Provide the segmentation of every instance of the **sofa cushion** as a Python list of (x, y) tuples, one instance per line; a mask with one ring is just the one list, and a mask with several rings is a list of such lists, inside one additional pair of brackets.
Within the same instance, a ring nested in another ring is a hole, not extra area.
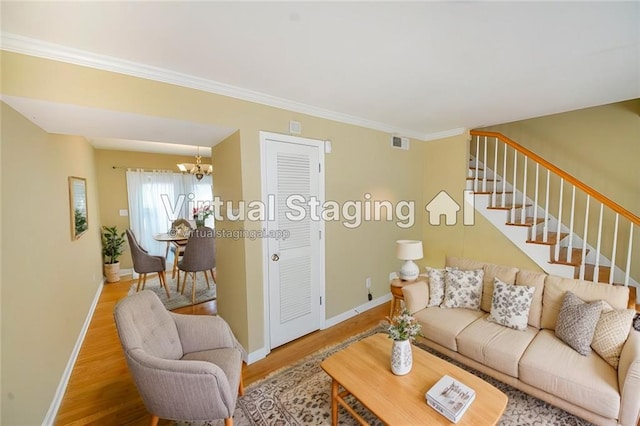
[(459, 333), (456, 339), (459, 353), (496, 370), (513, 377), (518, 377), (518, 364), (522, 355), (535, 336), (538, 330), (532, 327), (528, 327), (523, 331), (514, 330), (491, 322), (487, 320), (489, 315), (485, 314), (483, 318), (472, 323)]
[(482, 295), (483, 273), (483, 269), (469, 270), (452, 270), (446, 270), (445, 277), (445, 293), (442, 306), (446, 308), (465, 308), (479, 310)]
[(618, 392), (617, 372), (613, 368), (594, 352), (586, 356), (582, 356), (565, 344), (549, 330), (540, 330), (520, 359), (519, 368), (519, 379), (525, 383), (540, 389), (581, 407), (587, 407), (591, 411), (604, 417), (614, 419), (618, 418), (620, 407), (620, 396)]
[(620, 355), (622, 349), (631, 329), (632, 322), (636, 311), (629, 309), (614, 310), (607, 302), (602, 302), (604, 307), (596, 326), (591, 346), (599, 355), (613, 367), (617, 369)]
[(429, 297), (427, 306), (431, 307), (434, 306), (439, 306), (443, 302), (445, 291), (445, 277), (446, 269), (439, 269), (428, 267), (426, 267), (427, 275), (429, 279)]
[(417, 281), (417, 282), (405, 285), (402, 288), (405, 306), (411, 315), (427, 307), (427, 304), (429, 300), (429, 287), (427, 283), (423, 281)]
[(519, 270), (516, 276), (515, 284), (527, 286), (535, 288), (529, 313), (528, 324), (538, 329), (541, 329), (541, 323), (542, 305), (544, 284), (547, 274), (541, 272), (537, 272), (525, 270)]
[(592, 351), (590, 347), (598, 320), (603, 307), (603, 302), (599, 301), (588, 303), (583, 301), (571, 292), (569, 290), (565, 295), (558, 317), (555, 332), (556, 336), (558, 337), (579, 353), (585, 356)]
[(499, 278), (494, 278), (494, 285), (491, 312), (487, 319), (498, 324), (517, 330), (522, 331), (527, 329), (530, 308), (535, 288), (527, 286), (518, 286), (502, 282)]
[(563, 278), (552, 275), (546, 277), (543, 295), (543, 306), (541, 322), (542, 328), (555, 330), (558, 314), (565, 294), (568, 290), (572, 292), (581, 299), (587, 302), (603, 300), (610, 304), (615, 309), (623, 309), (627, 307), (629, 295), (629, 289), (624, 286), (620, 286), (596, 283), (575, 279)]
[(456, 338), (460, 332), (483, 315), (481, 311), (466, 309), (446, 309), (438, 307), (430, 307), (415, 313), (414, 317), (419, 321), (422, 326), (422, 335), (428, 339), (433, 341), (453, 351), (457, 351), (457, 347)]
[(514, 267), (491, 264), (485, 264), (483, 269), (484, 273), (483, 290), (481, 305), (481, 309), (486, 312), (491, 312), (494, 283), (495, 278), (499, 279), (503, 282), (509, 284), (514, 284), (519, 269)]
[(507, 266), (493, 264), (467, 259), (447, 256), (445, 264), (449, 267), (454, 267), (463, 270), (483, 269), (484, 274), (483, 281), (483, 293), (481, 303), (481, 309), (486, 312), (490, 312), (491, 308), (493, 289), (494, 278), (499, 278), (504, 282), (510, 284), (514, 284), (518, 268)]

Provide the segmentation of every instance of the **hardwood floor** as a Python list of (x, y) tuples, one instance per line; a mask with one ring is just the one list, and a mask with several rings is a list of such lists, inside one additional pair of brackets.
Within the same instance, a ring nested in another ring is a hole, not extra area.
[[(56, 418), (56, 425), (148, 425), (151, 417), (144, 407), (129, 373), (117, 335), (113, 318), (113, 310), (117, 301), (126, 296), (132, 281), (123, 281), (115, 284), (105, 284), (74, 368), (61, 405)], [(389, 304), (386, 303), (328, 329), (315, 332), (275, 349), (264, 359), (243, 368), (243, 376), (245, 387), (265, 377), (270, 373), (288, 365), (327, 346), (343, 341), (348, 337), (369, 329), (378, 324), (389, 313)], [(180, 313), (206, 315), (215, 314), (217, 302), (213, 301), (198, 305), (182, 308), (174, 311)], [(159, 425), (170, 425), (169, 421), (161, 420)]]

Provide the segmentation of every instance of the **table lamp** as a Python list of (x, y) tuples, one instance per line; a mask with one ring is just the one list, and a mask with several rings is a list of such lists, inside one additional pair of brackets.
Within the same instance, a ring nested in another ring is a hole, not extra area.
[(416, 280), (420, 271), (419, 267), (412, 261), (423, 258), (423, 249), (421, 241), (413, 240), (398, 240), (397, 242), (396, 258), (406, 261), (399, 270), (399, 276), (402, 280), (411, 281)]

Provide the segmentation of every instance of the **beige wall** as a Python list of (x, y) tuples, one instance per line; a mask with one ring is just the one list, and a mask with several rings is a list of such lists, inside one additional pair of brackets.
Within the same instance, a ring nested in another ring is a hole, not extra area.
[(640, 216), (640, 169), (637, 165), (637, 160), (640, 156), (640, 99), (634, 100), (531, 119), (490, 127), (486, 129), (499, 132), (519, 143), (620, 204), (620, 205)]
[[(9, 53), (3, 53), (3, 92), (9, 95), (22, 96), (158, 116), (240, 129), (242, 196), (246, 201), (261, 199), (259, 130), (286, 133), (290, 119), (301, 121), (303, 132), (301, 136), (333, 141), (334, 153), (327, 156), (326, 198), (340, 201), (344, 199), (361, 200), (365, 192), (392, 200), (416, 199), (417, 211), (422, 202), (422, 144), (412, 141), (411, 151), (391, 150), (388, 134), (217, 95), (113, 73)], [(327, 297), (326, 314), (328, 318), (366, 302), (364, 280), (369, 275), (372, 279), (372, 292), (375, 298), (388, 292), (388, 274), (399, 266), (393, 255), (394, 241), (399, 238), (420, 238), (422, 224), (417, 222), (411, 230), (400, 230), (394, 222), (374, 224), (353, 231), (332, 223), (327, 226)], [(244, 321), (230, 323), (236, 333), (248, 336), (243, 342), (249, 351), (260, 349), (265, 343), (263, 338), (264, 320), (263, 297), (262, 242), (246, 240), (244, 244), (245, 264), (245, 282), (233, 283), (246, 289), (247, 299), (246, 331)], [(260, 223), (247, 222), (246, 229), (259, 229)]]
[[(475, 224), (470, 226), (462, 225), (462, 210), (458, 213), (456, 225), (446, 226), (442, 216), (440, 225), (431, 225), (426, 210), (424, 214), (423, 240), (425, 256), (421, 263), (426, 266), (444, 267), (445, 257), (449, 255), (500, 264), (517, 266), (521, 268), (537, 271), (541, 270), (534, 262), (525, 255), (507, 238), (500, 233), (481, 214), (475, 213)], [(467, 134), (426, 143), (424, 159), (424, 197), (426, 205), (442, 190), (446, 191), (459, 205), (463, 206), (463, 192), (465, 188), (468, 169), (469, 147), (468, 140), (469, 136)]]
[[(40, 424), (46, 414), (102, 277), (100, 236), (98, 226), (100, 222), (93, 148), (82, 138), (47, 134), (2, 102), (2, 245), (5, 249), (2, 253), (2, 425)], [(68, 179), (71, 175), (87, 178), (89, 230), (79, 240), (71, 241)]]
[[(123, 151), (95, 150), (98, 201), (100, 208), (101, 226), (116, 226), (121, 232), (129, 228), (129, 216), (119, 216), (120, 209), (129, 209), (126, 179), (126, 168), (140, 168), (148, 170), (172, 170), (177, 172), (177, 162), (194, 162), (194, 157), (189, 156), (169, 155), (151, 153)], [(120, 259), (122, 269), (132, 269), (131, 255), (128, 248)], [(203, 162), (208, 162), (208, 158), (203, 157)]]
[[(237, 337), (241, 342), (249, 341), (248, 328), (248, 300), (247, 286), (241, 284), (246, 282), (245, 255), (245, 240), (241, 238), (237, 239), (226, 237), (216, 239), (217, 305), (219, 314), (232, 325)], [(242, 190), (240, 133), (236, 132), (213, 148), (212, 153), (213, 177), (215, 196), (224, 201), (230, 201), (237, 206), (238, 201), (243, 199)], [(234, 232), (240, 230), (244, 226), (244, 222), (220, 221), (216, 223), (216, 230), (224, 232)]]

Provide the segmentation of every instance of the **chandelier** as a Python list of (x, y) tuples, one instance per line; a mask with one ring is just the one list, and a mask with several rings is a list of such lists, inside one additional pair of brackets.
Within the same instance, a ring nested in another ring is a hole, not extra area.
[(199, 147), (197, 147), (197, 155), (195, 156), (196, 162), (195, 164), (191, 163), (181, 163), (177, 164), (178, 169), (183, 172), (187, 172), (195, 176), (197, 180), (201, 180), (205, 176), (211, 175), (213, 169), (211, 164), (202, 164), (201, 160), (202, 158), (199, 154)]

